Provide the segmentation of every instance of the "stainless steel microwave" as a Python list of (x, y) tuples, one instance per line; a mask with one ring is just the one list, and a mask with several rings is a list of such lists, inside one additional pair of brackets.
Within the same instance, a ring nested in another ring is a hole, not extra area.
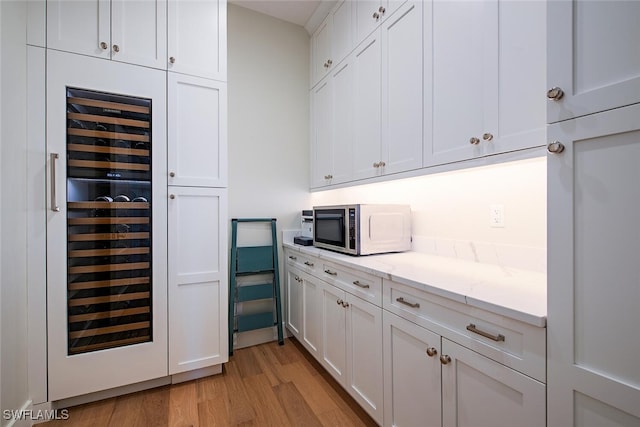
[(353, 204), (355, 205), (317, 206), (313, 208), (314, 224), (314, 235), (313, 246), (353, 255), (366, 255), (393, 252), (400, 252), (410, 250), (411, 246), (411, 216), (410, 207), (405, 205)]

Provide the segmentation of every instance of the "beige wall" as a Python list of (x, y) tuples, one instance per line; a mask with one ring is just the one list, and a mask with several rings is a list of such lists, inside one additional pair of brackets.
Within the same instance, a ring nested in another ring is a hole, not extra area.
[[(309, 74), (309, 36), (303, 28), (229, 3), (228, 8), (228, 41), (229, 209), (230, 218), (241, 217), (277, 217), (278, 230), (299, 228), (299, 211), (309, 205), (309, 100), (308, 96)], [(266, 340), (258, 331), (243, 334), (244, 345)]]

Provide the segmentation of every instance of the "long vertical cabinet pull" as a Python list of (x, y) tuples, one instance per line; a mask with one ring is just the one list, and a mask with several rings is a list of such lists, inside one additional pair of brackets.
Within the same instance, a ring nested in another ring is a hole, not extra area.
[(50, 153), (51, 173), (51, 210), (54, 212), (60, 212), (60, 208), (57, 203), (56, 186), (57, 183), (56, 178), (56, 162), (59, 157), (59, 153)]

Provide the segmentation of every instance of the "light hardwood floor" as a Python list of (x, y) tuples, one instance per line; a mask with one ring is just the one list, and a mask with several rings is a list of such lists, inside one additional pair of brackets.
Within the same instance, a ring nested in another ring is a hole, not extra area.
[(70, 408), (68, 421), (50, 421), (42, 427), (67, 426), (201, 426), (366, 426), (377, 425), (307, 352), (295, 339), (286, 339), (283, 347), (274, 342), (235, 351), (229, 362), (225, 364), (222, 374), (180, 384), (162, 387)]

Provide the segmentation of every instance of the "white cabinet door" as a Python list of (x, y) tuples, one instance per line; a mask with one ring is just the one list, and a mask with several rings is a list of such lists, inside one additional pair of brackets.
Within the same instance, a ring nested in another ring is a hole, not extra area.
[(442, 427), (489, 427), (517, 425), (523, 427), (539, 427), (545, 425), (545, 385), (531, 378), (446, 339), (442, 338), (442, 358), (449, 362), (442, 365)]
[(381, 161), (381, 126), (380, 126), (382, 102), (381, 77), (381, 32), (377, 31), (356, 48), (353, 60), (354, 68), (354, 100), (355, 104), (354, 135), (353, 179), (360, 179), (372, 177), (380, 174), (379, 162)]
[(50, 0), (47, 3), (47, 48), (61, 50), (86, 55), (110, 59), (111, 46), (110, 21), (110, 0), (88, 0), (84, 1)]
[(227, 72), (226, 7), (226, 0), (208, 0), (198, 1), (168, 0), (168, 35), (167, 52), (169, 59), (168, 70), (216, 80), (226, 81)]
[(440, 349), (440, 336), (430, 331), (391, 313), (384, 311), (383, 316), (384, 403), (384, 426), (409, 426), (441, 427), (441, 365), (439, 361)]
[(332, 21), (331, 32), (331, 52), (332, 66), (334, 67), (340, 63), (349, 53), (353, 49), (354, 45), (352, 11), (354, 2), (349, 0), (340, 0), (336, 5), (329, 15)]
[[(60, 211), (47, 210), (47, 262), (48, 398), (53, 401), (162, 377), (167, 375), (167, 227), (166, 146), (165, 107), (166, 74), (160, 71), (79, 55), (71, 55), (49, 49), (47, 53), (47, 150), (49, 154), (59, 154), (58, 160), (47, 159), (47, 194), (51, 196), (54, 189), (57, 200), (49, 200), (47, 206), (58, 204)], [(151, 315), (151, 341), (98, 351), (69, 355), (68, 330), (67, 247), (67, 205), (65, 195), (77, 197), (72, 188), (67, 188), (65, 176), (67, 168), (66, 142), (67, 124), (66, 95), (67, 87), (77, 87), (129, 96), (151, 99), (153, 107), (151, 111), (152, 216)]]
[(332, 174), (333, 116), (333, 83), (331, 79), (327, 78), (312, 90), (311, 97), (311, 112), (312, 116), (311, 131), (311, 187), (319, 187), (327, 185), (331, 183)]
[(302, 330), (302, 314), (303, 310), (302, 305), (302, 291), (303, 293), (301, 273), (295, 269), (287, 266), (286, 281), (286, 296), (287, 300), (286, 309), (286, 325), (289, 330), (295, 337), (301, 341), (300, 335)]
[(345, 297), (345, 292), (322, 281), (322, 286), (321, 290), (322, 294), (322, 355), (320, 362), (335, 379), (341, 384), (345, 385), (346, 365), (346, 312), (343, 305)]
[(168, 73), (168, 157), (169, 185), (216, 187), (226, 187), (227, 183), (227, 88), (225, 83), (174, 73)]
[(422, 167), (423, 129), (423, 77), (422, 68), (423, 60), (422, 13), (423, 1), (408, 1), (382, 24), (382, 100), (382, 122), (381, 157), (384, 163), (382, 169), (384, 173), (394, 173)]
[[(432, 69), (425, 68), (425, 85), (433, 84), (432, 108), (424, 110), (433, 116), (424, 119), (428, 122), (432, 122), (432, 136), (426, 135), (424, 166), (428, 166), (452, 162), (479, 156), (483, 153), (480, 144), (470, 144), (470, 138), (477, 138), (481, 141), (485, 126), (485, 115), (494, 113), (495, 107), (490, 98), (493, 94), (487, 91), (495, 88), (497, 52), (497, 14), (489, 6), (489, 1), (435, 1), (432, 5), (431, 20), (424, 21), (425, 39), (425, 49), (432, 51)], [(425, 10), (431, 9), (427, 4)]]
[(383, 371), (382, 340), (382, 309), (353, 295), (346, 293), (343, 306), (346, 310), (346, 346), (347, 374), (344, 384), (347, 390), (362, 407), (380, 424), (383, 420)]
[(167, 6), (166, 1), (162, 0), (148, 1), (112, 0), (111, 7), (111, 43), (112, 59), (117, 61), (130, 63), (155, 68), (166, 69), (166, 45), (167, 35), (166, 28)]
[(228, 361), (228, 317), (227, 216), (227, 190), (169, 186), (168, 226), (169, 328), (169, 375), (219, 364)]
[(303, 344), (314, 357), (318, 358), (321, 356), (322, 336), (322, 288), (319, 280), (304, 274), (302, 284), (302, 340)]
[(346, 182), (350, 180), (352, 175), (353, 155), (353, 142), (354, 128), (353, 124), (354, 112), (354, 97), (353, 64), (352, 57), (350, 57), (341, 63), (331, 71), (330, 76), (333, 93), (331, 107), (333, 116), (332, 121), (333, 126), (332, 129), (333, 135), (331, 139), (331, 184)]
[(323, 22), (313, 35), (311, 39), (312, 59), (312, 86), (315, 86), (327, 73), (330, 67), (329, 60), (331, 60), (331, 54), (332, 20), (330, 15)]
[(549, 88), (560, 87), (564, 93), (563, 97), (557, 101), (549, 100), (547, 104), (547, 121), (551, 123), (631, 104), (640, 102), (640, 53), (637, 42), (640, 38), (640, 1), (603, 1), (574, 0), (570, 1), (548, 1), (548, 21), (547, 25), (548, 57), (547, 79)]
[(637, 213), (640, 205), (639, 171), (640, 153), (640, 104), (629, 106), (554, 124), (548, 128), (549, 140), (561, 142), (565, 147), (562, 153), (549, 155), (547, 171), (548, 215), (548, 313), (547, 330), (548, 340), (548, 422), (550, 427), (571, 426), (640, 426), (640, 373), (637, 362), (638, 344), (640, 340), (638, 301), (640, 266), (637, 255), (640, 251), (640, 232)]

